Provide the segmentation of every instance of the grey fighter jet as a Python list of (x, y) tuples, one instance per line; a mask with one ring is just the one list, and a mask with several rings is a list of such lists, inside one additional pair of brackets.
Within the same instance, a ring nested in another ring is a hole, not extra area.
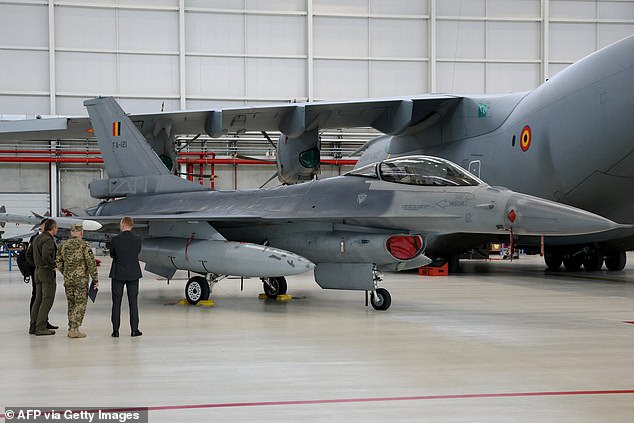
[[(283, 184), (310, 180), (319, 173), (319, 131), (323, 129), (370, 126), (386, 134), (367, 143), (357, 168), (392, 157), (425, 154), (443, 157), (457, 163), (490, 183), (588, 210), (621, 223), (634, 223), (634, 78), (634, 35), (598, 51), (570, 66), (536, 89), (528, 92), (499, 95), (455, 95), (435, 94), (382, 99), (318, 102), (135, 115), (131, 117), (156, 152), (167, 162), (175, 163), (174, 138), (176, 134), (207, 134), (214, 138), (225, 132), (236, 133), (249, 130), (282, 132), (277, 147), (278, 177)], [(626, 259), (625, 251), (634, 249), (634, 235), (629, 231), (611, 231), (611, 238), (584, 236), (567, 237), (546, 245), (546, 263), (550, 269), (558, 269), (563, 261), (566, 269), (577, 270), (582, 264), (587, 271), (600, 269), (604, 262), (609, 270), (623, 270)], [(87, 118), (59, 118), (0, 123), (0, 139), (44, 139), (70, 137), (88, 137), (90, 124)], [(472, 242), (459, 242), (457, 234), (456, 241), (436, 250), (440, 257), (449, 259), (456, 269), (458, 253), (465, 252)], [(541, 248), (538, 243), (517, 239), (535, 250)]]
[(385, 310), (391, 305), (390, 293), (379, 287), (380, 272), (412, 269), (431, 263), (427, 255), (437, 250), (450, 249), (514, 234), (521, 236), (537, 236), (549, 240), (564, 236), (602, 236), (621, 227), (610, 220), (579, 209), (488, 185), (462, 168), (446, 160), (428, 156), (408, 156), (366, 165), (343, 176), (270, 189), (226, 192), (213, 191), (170, 174), (138, 129), (113, 98), (97, 98), (85, 102), (101, 149), (109, 178), (90, 183), (91, 196), (105, 200), (87, 212), (89, 221), (103, 224), (102, 231), (115, 233), (118, 220), (125, 215), (133, 216), (144, 239), (140, 257), (149, 271), (170, 279), (179, 268), (202, 274), (189, 279), (186, 288), (187, 299), (193, 303), (209, 297), (210, 287), (222, 275), (262, 277), (265, 293), (273, 297), (287, 292), (286, 276), (314, 269), (315, 280), (322, 288), (370, 291), (374, 309)]

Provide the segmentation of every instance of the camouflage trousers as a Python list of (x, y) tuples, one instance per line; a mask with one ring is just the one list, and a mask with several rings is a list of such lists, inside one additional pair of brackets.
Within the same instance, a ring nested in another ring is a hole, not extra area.
[(68, 281), (64, 284), (68, 305), (68, 312), (69, 330), (78, 330), (83, 321), (87, 304), (87, 298), (88, 280), (82, 281), (72, 281), (72, 284)]

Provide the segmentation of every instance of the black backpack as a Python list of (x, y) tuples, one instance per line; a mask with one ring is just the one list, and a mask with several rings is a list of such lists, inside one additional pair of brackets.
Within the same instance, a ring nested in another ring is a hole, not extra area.
[(26, 255), (27, 249), (25, 248), (19, 252), (16, 258), (16, 262), (20, 271), (24, 278), (24, 283), (29, 283), (31, 275), (34, 273), (35, 268), (29, 264), (28, 259), (27, 261)]

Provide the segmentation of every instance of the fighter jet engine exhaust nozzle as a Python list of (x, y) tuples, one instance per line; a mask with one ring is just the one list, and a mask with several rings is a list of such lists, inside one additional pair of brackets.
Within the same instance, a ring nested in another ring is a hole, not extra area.
[(506, 204), (505, 213), (505, 227), (512, 229), (516, 235), (535, 235), (568, 236), (598, 233), (614, 229), (623, 226), (606, 218), (584, 210), (547, 200), (520, 193), (513, 193)]

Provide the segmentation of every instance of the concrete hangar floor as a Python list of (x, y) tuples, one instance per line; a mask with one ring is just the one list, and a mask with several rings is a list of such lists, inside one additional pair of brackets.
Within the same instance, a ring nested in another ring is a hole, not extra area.
[[(82, 330), (89, 335), (84, 339), (66, 338), (66, 304), (61, 279), (50, 319), (61, 328), (55, 336), (39, 337), (27, 334), (27, 311), (31, 285), (25, 285), (17, 269), (8, 273), (6, 260), (0, 262), (0, 335), (3, 343), (0, 352), (0, 407), (76, 407), (81, 409), (149, 407), (149, 422), (216, 421), (320, 422), (324, 421), (367, 422), (421, 421), (442, 422), (628, 422), (634, 421), (634, 258), (631, 252), (624, 272), (546, 273), (540, 257), (523, 257), (512, 262), (463, 262), (463, 273), (446, 277), (422, 277), (412, 273), (387, 275), (384, 285), (392, 294), (393, 306), (384, 313), (365, 306), (362, 292), (322, 291), (307, 274), (289, 279), (290, 303), (258, 299), (262, 283), (247, 279), (241, 292), (239, 280), (225, 280), (214, 288), (215, 307), (178, 305), (183, 295), (185, 272), (169, 285), (148, 273), (141, 282), (140, 303), (142, 337), (129, 337), (127, 307), (124, 299), (121, 338), (111, 338), (110, 312), (109, 259), (99, 268), (102, 285), (96, 303), (90, 303)], [(9, 421), (1, 410), (0, 420)]]

